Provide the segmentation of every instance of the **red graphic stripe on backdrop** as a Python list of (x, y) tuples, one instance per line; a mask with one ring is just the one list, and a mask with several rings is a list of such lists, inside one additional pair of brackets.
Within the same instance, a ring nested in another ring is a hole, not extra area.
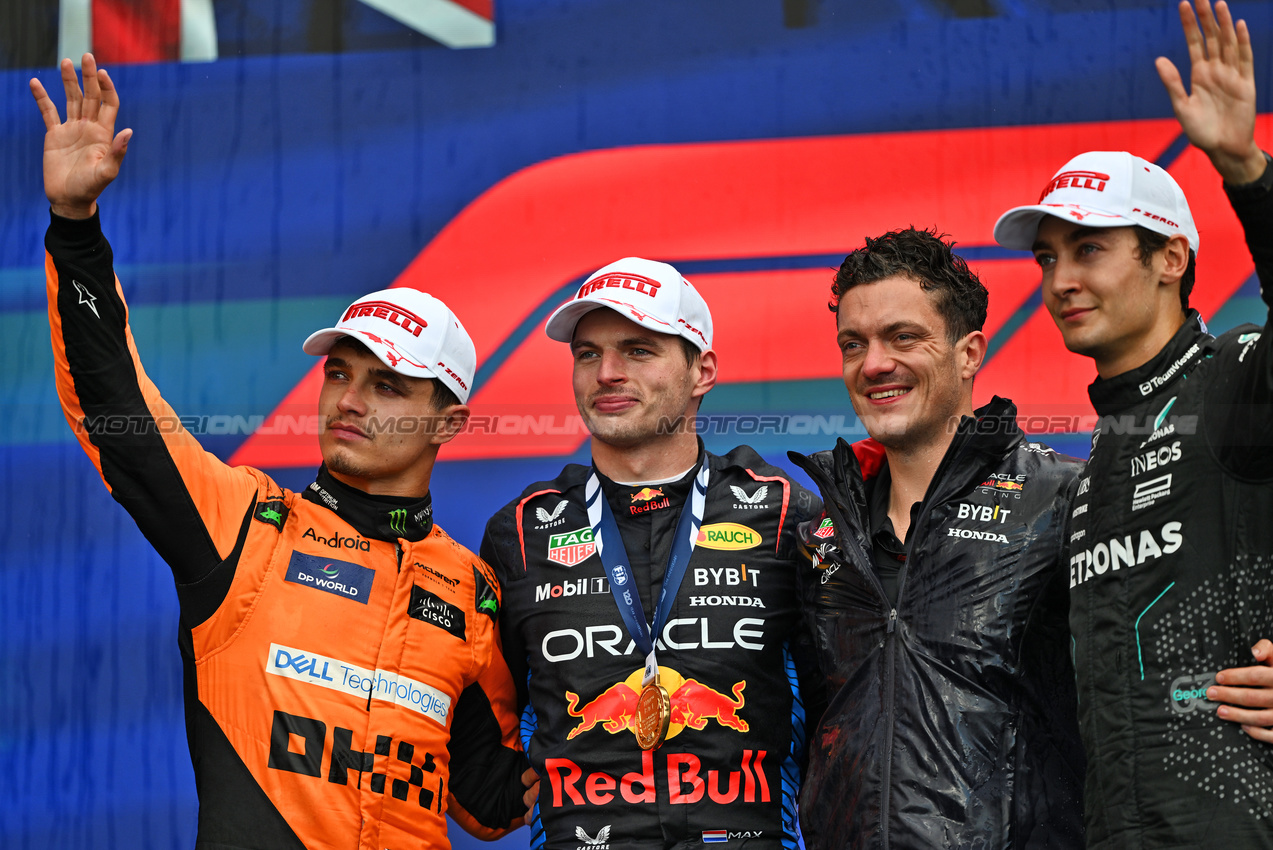
[(451, 0), (454, 4), (462, 7), (484, 18), (489, 21), (493, 21), (493, 0)]
[[(938, 226), (964, 245), (990, 245), (993, 223), (1004, 209), (1033, 200), (1059, 164), (1086, 149), (1128, 149), (1153, 159), (1180, 134), (1174, 119), (636, 147), (581, 153), (539, 163), (506, 178), (471, 203), (419, 254), (394, 283), (430, 290), (467, 321), (480, 362), (488, 358), (530, 312), (563, 285), (621, 256), (641, 255), (669, 261), (836, 254), (861, 244), (862, 237), (909, 224)], [(691, 275), (714, 314), (722, 382), (790, 380), (838, 375), (832, 319), (824, 307), (831, 269), (781, 272), (729, 272)], [(541, 324), (469, 400), (479, 425), (449, 444), (443, 456), (448, 460), (568, 454), (587, 437), (574, 412), (568, 347), (544, 338)], [(975, 402), (995, 393), (1014, 398), (1023, 410), (1065, 417), (1092, 414), (1086, 391), (1091, 362), (1068, 354), (1041, 307), (977, 377)], [(1252, 266), (1217, 179), (1189, 151), (1171, 166), (1188, 195), (1204, 242), (1196, 302), (1206, 315), (1242, 284)], [(266, 421), (273, 426), (247, 440), (231, 461), (272, 468), (316, 465), (321, 457), (312, 434), (292, 426), (314, 412), (322, 374), (316, 365)], [(1029, 259), (975, 263), (993, 292), (989, 331), (1011, 316), (1038, 286), (1038, 272)], [(490, 257), (511, 251), (535, 258), (514, 280)], [(1271, 121), (1262, 116), (1257, 137), (1268, 139)], [(1076, 431), (1061, 419), (1047, 431)]]
[(175, 61), (180, 58), (181, 34), (180, 0), (92, 0), (92, 46), (99, 65)]

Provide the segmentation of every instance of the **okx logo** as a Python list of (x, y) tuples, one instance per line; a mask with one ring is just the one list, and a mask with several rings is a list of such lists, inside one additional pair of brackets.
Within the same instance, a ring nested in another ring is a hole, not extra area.
[[(739, 732), (747, 732), (750, 725), (737, 714), (746, 702), (742, 695), (746, 685), (746, 680), (735, 683), (732, 689), (732, 698), (692, 678), (686, 679), (678, 671), (659, 665), (660, 682), (670, 691), (671, 715), (667, 739), (673, 738), (687, 727), (702, 731), (710, 720)], [(626, 729), (635, 735), (635, 718), (644, 670), (639, 668), (622, 682), (612, 685), (595, 698), (580, 707), (578, 694), (566, 691), (567, 713), (580, 721), (567, 735), (568, 741), (600, 724), (609, 733), (616, 734)]]
[[(352, 780), (357, 787), (369, 787), (372, 792), (383, 795), (387, 791), (395, 799), (406, 801), (414, 797), (419, 807), (441, 812), (444, 798), (442, 777), (436, 775), (437, 767), (433, 753), (423, 752), (418, 759), (415, 745), (405, 741), (397, 741), (386, 735), (376, 735), (373, 752), (365, 752), (353, 747), (353, 730), (337, 726), (331, 731), (330, 766), (326, 778), (327, 782), (344, 786)], [(327, 724), (319, 720), (276, 710), (273, 717), (268, 766), (272, 769), (318, 778), (322, 777), (323, 756), (328, 749)], [(369, 782), (364, 786), (362, 774), (371, 774)], [(301, 747), (294, 746), (294, 739), (302, 743)]]

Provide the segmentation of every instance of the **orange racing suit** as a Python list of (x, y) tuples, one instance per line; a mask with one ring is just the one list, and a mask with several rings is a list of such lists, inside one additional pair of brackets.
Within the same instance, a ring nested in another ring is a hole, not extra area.
[(489, 567), (432, 523), (432, 500), (373, 497), (337, 482), (325, 471), (301, 494), (283, 489), (259, 469), (228, 466), (202, 449), (144, 374), (128, 325), (128, 312), (97, 217), (75, 222), (54, 216), (46, 238), (46, 275), (57, 387), (66, 418), (107, 486), (173, 571), (180, 602), (187, 731), (200, 802), (197, 848), (448, 848), (445, 812), (482, 838), (508, 830), (522, 814), (520, 775), (526, 764), (517, 741), (513, 686), (500, 652), (496, 620), (500, 591)]

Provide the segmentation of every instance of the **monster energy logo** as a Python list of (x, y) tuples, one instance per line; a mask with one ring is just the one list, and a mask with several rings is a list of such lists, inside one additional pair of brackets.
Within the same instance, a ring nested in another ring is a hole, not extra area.
[(390, 529), (400, 536), (406, 536), (406, 528), (405, 528), (407, 513), (406, 509), (396, 509), (389, 511)]

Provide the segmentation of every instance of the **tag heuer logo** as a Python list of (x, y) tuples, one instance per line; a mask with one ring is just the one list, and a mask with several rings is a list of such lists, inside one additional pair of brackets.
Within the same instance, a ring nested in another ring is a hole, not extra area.
[(825, 539), (833, 537), (834, 533), (834, 523), (829, 517), (825, 517), (817, 529), (813, 533), (814, 537)]
[(591, 528), (581, 528), (576, 530), (550, 535), (549, 540), (547, 554), (548, 561), (570, 567), (576, 566), (595, 553), (595, 546), (593, 539), (593, 534)]

